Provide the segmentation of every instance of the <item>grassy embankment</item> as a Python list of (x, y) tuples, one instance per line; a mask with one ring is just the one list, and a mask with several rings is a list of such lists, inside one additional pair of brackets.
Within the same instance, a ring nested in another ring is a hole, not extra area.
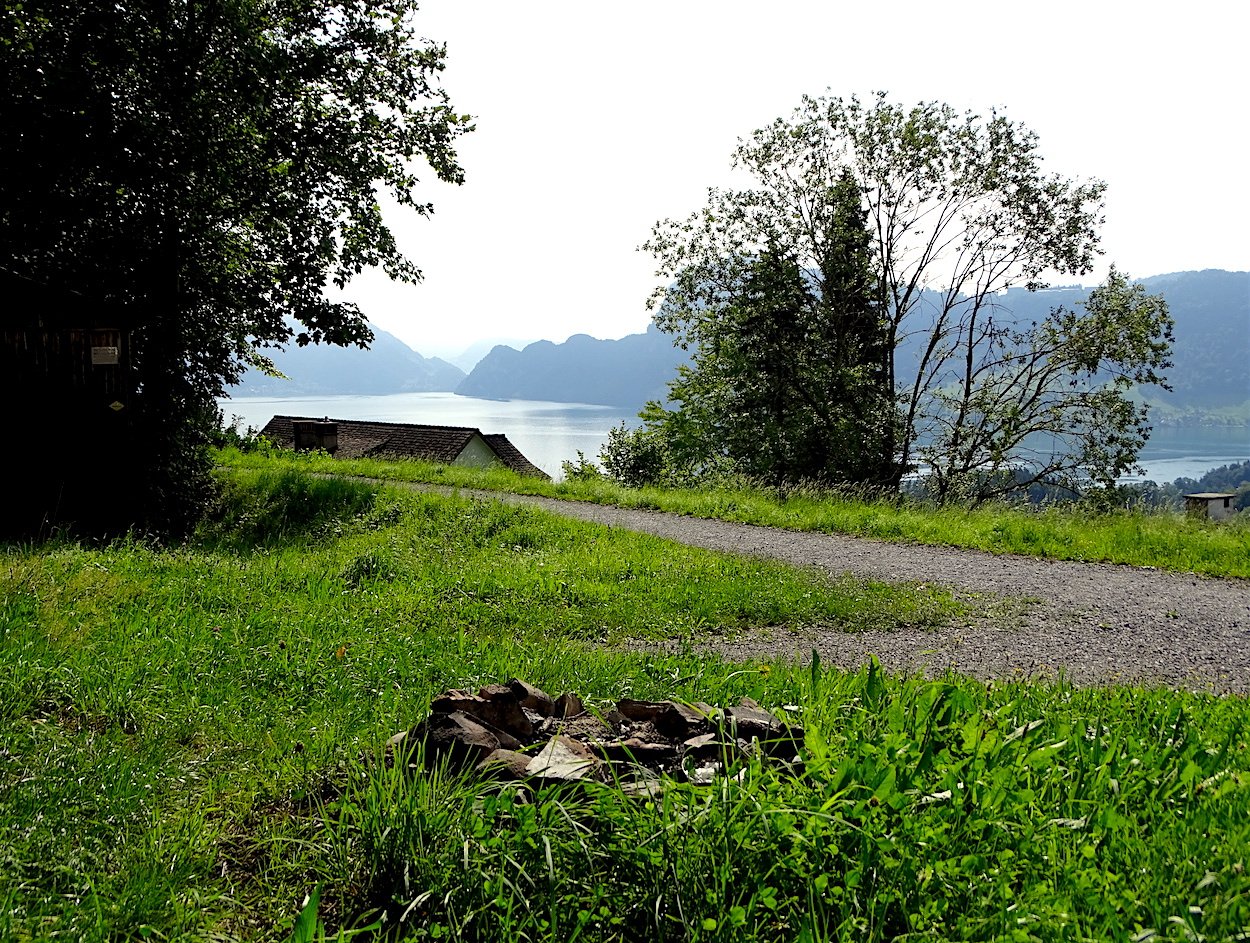
[(799, 490), (784, 496), (765, 490), (625, 488), (605, 480), (552, 482), (520, 476), (501, 468), (487, 471), (414, 461), (337, 460), (321, 454), (281, 452), (241, 452), (228, 448), (218, 454), (223, 464), (243, 468), (305, 468), (321, 472), (492, 490), (651, 509), (800, 530), (840, 533), (873, 538), (1074, 560), (1102, 561), (1217, 576), (1250, 578), (1250, 519), (1218, 524), (1190, 518), (1180, 513), (1133, 510), (1096, 513), (1080, 507), (1050, 506), (1040, 510), (996, 504), (973, 510), (957, 507), (937, 508), (913, 502), (894, 503)]
[[(386, 917), (400, 939), (529, 940), (1039, 939), (1234, 939), (1250, 925), (1248, 703), (1244, 700), (1129, 688), (1079, 691), (1060, 686), (892, 678), (872, 669), (847, 674), (815, 666), (726, 664), (714, 658), (629, 652), (602, 640), (683, 638), (755, 624), (899, 625), (939, 621), (959, 609), (934, 591), (822, 579), (811, 573), (705, 553), (499, 504), (416, 494), (275, 470), (232, 472), (221, 519), (190, 545), (161, 551), (133, 543), (5, 549), (0, 569), (0, 939), (283, 939), (305, 894), (322, 885), (321, 917), (333, 931)], [(807, 727), (807, 770), (801, 778), (753, 764), (714, 788), (671, 786), (657, 802), (627, 799), (610, 786), (532, 792), (444, 775), (408, 776), (373, 763), (386, 736), (419, 718), (433, 692), (514, 677), (598, 700), (630, 695), (733, 703), (745, 695), (792, 713)]]

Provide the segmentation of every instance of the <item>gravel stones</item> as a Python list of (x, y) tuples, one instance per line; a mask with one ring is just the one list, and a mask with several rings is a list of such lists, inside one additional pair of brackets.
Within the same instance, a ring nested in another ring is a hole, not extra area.
[(701, 647), (733, 660), (804, 659), (816, 649), (823, 664), (856, 668), (875, 656), (888, 671), (939, 674), (948, 669), (982, 679), (1058, 678), (1077, 685), (1144, 684), (1225, 693), (1250, 694), (1250, 580), (1214, 578), (1113, 564), (1055, 560), (944, 547), (894, 543), (844, 535), (800, 532), (658, 512), (490, 492), (491, 499), (538, 506), (561, 515), (659, 536), (689, 545), (815, 567), (835, 575), (849, 574), (879, 580), (947, 586), (983, 609), (968, 622), (935, 628), (850, 632), (840, 628), (749, 632), (730, 639), (710, 639)]

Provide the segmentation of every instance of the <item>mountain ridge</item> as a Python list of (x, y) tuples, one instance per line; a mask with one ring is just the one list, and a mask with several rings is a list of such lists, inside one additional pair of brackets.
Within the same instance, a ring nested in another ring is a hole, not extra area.
[[(277, 367), (291, 379), (283, 381), (253, 373), (231, 393), (237, 396), (287, 396), (333, 394), (455, 391), (459, 395), (498, 400), (523, 399), (608, 405), (637, 412), (650, 399), (665, 400), (668, 383), (691, 357), (651, 323), (644, 332), (606, 341), (579, 332), (561, 343), (541, 339), (519, 349), (499, 343), (467, 373), (442, 359), (424, 357), (387, 332), (377, 329), (371, 351), (326, 347), (295, 348), (273, 354)], [(1174, 367), (1168, 371), (1172, 392), (1153, 386), (1137, 392), (1151, 407), (1151, 420), (1161, 425), (1194, 422), (1250, 423), (1250, 273), (1208, 269), (1166, 273), (1137, 280), (1149, 290), (1163, 294), (1175, 320)], [(1009, 289), (999, 297), (1016, 320), (1041, 319), (1055, 305), (1078, 306), (1092, 288), (1068, 285), (1030, 293), (1022, 288)]]
[[(1250, 422), (1250, 273), (1209, 269), (1162, 274), (1137, 280), (1150, 291), (1164, 294), (1175, 322), (1174, 367), (1168, 372), (1172, 392), (1154, 386), (1137, 392), (1151, 406), (1152, 420), (1161, 424), (1197, 421)], [(497, 345), (455, 390), (458, 394), (493, 399), (539, 399), (563, 402), (599, 403), (638, 410), (650, 399), (664, 400), (668, 381), (675, 377), (678, 365), (689, 361), (689, 353), (673, 347), (671, 338), (650, 324), (646, 333), (630, 335), (617, 341), (596, 341), (584, 334), (574, 335), (561, 345), (539, 340), (521, 350)], [(1071, 285), (1031, 292), (1013, 287), (1000, 295), (1000, 302), (1016, 321), (1041, 320), (1053, 307), (1080, 305), (1093, 288)]]
[(600, 340), (583, 333), (574, 334), (561, 344), (541, 339), (520, 350), (502, 345), (497, 346), (481, 360), (454, 391), (459, 395), (491, 399), (524, 399), (599, 404), (640, 410), (648, 399), (665, 399), (668, 382), (676, 376), (678, 366), (689, 361), (690, 353), (674, 346), (671, 338), (650, 324), (645, 332), (613, 340)]
[(460, 368), (437, 357), (424, 357), (390, 333), (374, 327), (374, 341), (369, 349), (327, 345), (289, 346), (285, 349), (266, 351), (284, 377), (268, 377), (256, 370), (248, 371), (241, 383), (228, 392), (233, 396), (285, 396), (371, 394), (414, 392), (451, 392), (467, 375)]

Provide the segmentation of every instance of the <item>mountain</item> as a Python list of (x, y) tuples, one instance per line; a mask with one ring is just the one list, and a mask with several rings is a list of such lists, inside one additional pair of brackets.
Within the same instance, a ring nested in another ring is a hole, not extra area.
[(581, 333), (560, 344), (540, 340), (520, 350), (499, 345), (483, 358), (456, 389), (456, 394), (493, 399), (523, 399), (612, 405), (637, 411), (650, 399), (665, 399), (668, 382), (675, 377), (678, 365), (689, 361), (689, 353), (673, 346), (672, 338), (651, 325), (645, 333), (630, 335), (618, 340), (600, 340)]
[[(298, 395), (443, 391), (490, 399), (526, 399), (603, 404), (638, 411), (648, 399), (663, 399), (679, 365), (689, 361), (689, 353), (673, 346), (671, 338), (651, 325), (646, 332), (614, 340), (598, 340), (581, 333), (560, 344), (540, 340), (521, 349), (496, 345), (468, 374), (443, 359), (422, 357), (389, 333), (377, 330), (373, 349), (322, 347), (291, 348), (274, 356), (279, 369), (291, 380), (277, 380), (250, 373), (232, 395)], [(1138, 394), (1151, 405), (1151, 420), (1159, 425), (1209, 421), (1250, 423), (1250, 273), (1209, 270), (1155, 276), (1141, 280), (1147, 290), (1164, 295), (1175, 323), (1174, 366), (1168, 373), (1173, 392), (1148, 387)], [(1011, 288), (995, 301), (1017, 321), (1041, 320), (1053, 306), (1078, 306), (1088, 294), (1086, 287), (1070, 286), (1035, 292)], [(916, 353), (904, 344), (899, 353), (903, 359)]]
[(1176, 366), (1168, 372), (1173, 392), (1154, 390), (1146, 392), (1147, 401), (1182, 411), (1217, 410), (1243, 406), (1243, 420), (1250, 422), (1250, 272), (1206, 271), (1156, 276), (1141, 280), (1147, 290), (1164, 295), (1176, 324), (1173, 357)]
[(310, 345), (302, 348), (292, 345), (281, 351), (266, 351), (287, 379), (272, 378), (250, 370), (241, 383), (230, 391), (231, 396), (286, 396), (451, 391), (465, 378), (465, 372), (441, 359), (424, 357), (387, 332), (374, 328), (375, 337), (370, 349), (324, 345)]
[(477, 341), (455, 356), (449, 356), (444, 358), (468, 373), (496, 346), (507, 346), (518, 350), (535, 341), (531, 338), (495, 338)]
[[(1151, 406), (1152, 421), (1161, 424), (1203, 421), (1250, 422), (1250, 273), (1207, 270), (1155, 276), (1141, 280), (1148, 291), (1164, 295), (1175, 323), (1174, 366), (1168, 373), (1173, 392), (1153, 387), (1138, 392)], [(609, 342), (577, 334), (561, 345), (542, 340), (519, 350), (499, 345), (483, 358), (455, 391), (460, 394), (485, 398), (597, 403), (639, 409), (649, 399), (663, 399), (679, 364), (687, 362), (690, 354), (672, 346), (671, 338), (651, 325), (646, 332)], [(1054, 307), (1081, 305), (1090, 290), (1079, 285), (1030, 292), (1022, 288), (1005, 291), (996, 299), (1001, 312), (1020, 322), (1040, 320)], [(917, 356), (918, 337), (900, 346), (900, 362)]]
[[(1137, 395), (1151, 406), (1151, 422), (1161, 425), (1195, 422), (1250, 423), (1250, 272), (1206, 270), (1159, 275), (1138, 280), (1148, 291), (1165, 297), (1174, 323), (1173, 367), (1166, 371), (1172, 391), (1152, 386), (1140, 389)], [(1041, 320), (1054, 307), (1076, 308), (1088, 297), (1089, 289), (1077, 285), (1030, 292), (1022, 288), (1012, 288), (996, 297), (1000, 316), (1009, 311), (1009, 318), (1021, 323)], [(917, 361), (919, 337), (900, 345), (900, 360)]]

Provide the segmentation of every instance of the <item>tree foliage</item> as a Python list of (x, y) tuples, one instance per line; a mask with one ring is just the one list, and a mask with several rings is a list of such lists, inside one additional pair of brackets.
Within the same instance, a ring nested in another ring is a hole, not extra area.
[(711, 465), (727, 467), (774, 484), (810, 481), (888, 484), (893, 478), (894, 419), (880, 283), (874, 272), (859, 188), (848, 172), (811, 197), (807, 226), (815, 241), (811, 254), (778, 225), (772, 213), (761, 211), (756, 220), (764, 229), (761, 244), (722, 251), (723, 221), (750, 203), (744, 194), (717, 195), (709, 209), (681, 225), (676, 234), (658, 230), (647, 247), (660, 254), (682, 243), (690, 262), (679, 269), (660, 306), (656, 323), (694, 351), (691, 366), (681, 368), (668, 393), (674, 409), (649, 405), (637, 442), (651, 434), (666, 442), (669, 465), (692, 475)]
[(980, 501), (1045, 483), (1080, 492), (1092, 485), (1107, 488), (1133, 468), (1149, 433), (1146, 408), (1127, 395), (1136, 385), (1162, 383), (1170, 349), (1172, 325), (1165, 302), (1113, 269), (1104, 284), (1092, 291), (1080, 312), (1057, 306), (1041, 323), (1005, 324), (985, 337), (966, 376), (956, 387), (933, 389), (932, 422), (937, 434), (916, 445), (915, 452), (928, 472), (930, 493), (940, 501), (956, 498)]
[[(872, 451), (887, 442), (891, 455), (859, 480), (898, 485), (903, 475), (919, 467), (934, 473), (936, 497), (981, 499), (1037, 481), (1106, 482), (1131, 466), (1148, 430), (1144, 414), (1125, 395), (1132, 383), (1163, 383), (1171, 326), (1164, 303), (1132, 287), (1116, 272), (1081, 312), (1057, 310), (1038, 323), (1023, 323), (1002, 306), (999, 294), (1008, 287), (1046, 288), (1048, 276), (1088, 274), (1098, 253), (1104, 183), (1079, 182), (1044, 172), (1035, 134), (995, 111), (986, 118), (934, 102), (904, 108), (880, 94), (869, 100), (807, 97), (793, 114), (757, 131), (737, 147), (733, 163), (755, 180), (748, 190), (710, 190), (706, 207), (685, 220), (659, 222), (645, 248), (656, 257), (663, 284), (653, 297), (657, 322), (686, 341), (735, 303), (744, 274), (769, 252), (784, 258), (823, 297), (829, 290), (831, 192), (854, 184), (868, 231), (867, 264), (879, 288), (879, 333), (848, 346), (859, 353), (861, 370), (887, 376), (896, 409), (885, 410), (871, 397), (866, 412), (892, 420), (859, 427), (877, 429), (877, 438), (846, 439)], [(792, 337), (796, 357), (807, 335)], [(809, 348), (816, 358), (832, 346)]]
[(366, 267), (379, 266), (395, 279), (417, 280), (420, 271), (400, 251), (379, 210), (381, 191), (422, 216), (433, 210), (417, 193), (421, 165), (440, 180), (461, 182), (454, 140), (471, 125), (452, 108), (438, 81), (446, 50), (416, 33), (412, 0), (5, 0), (0, 25), (0, 94), (6, 106), (6, 133), (0, 137), (0, 257), (11, 271), (42, 284), (65, 286), (121, 313), (132, 334), (138, 398), (131, 408), (146, 455), (139, 464), (159, 513), (180, 516), (204, 475), (200, 447), (214, 412), (214, 399), (271, 345), (293, 341), (367, 344), (372, 337), (363, 315), (352, 305), (326, 300), (329, 283), (341, 286)]

